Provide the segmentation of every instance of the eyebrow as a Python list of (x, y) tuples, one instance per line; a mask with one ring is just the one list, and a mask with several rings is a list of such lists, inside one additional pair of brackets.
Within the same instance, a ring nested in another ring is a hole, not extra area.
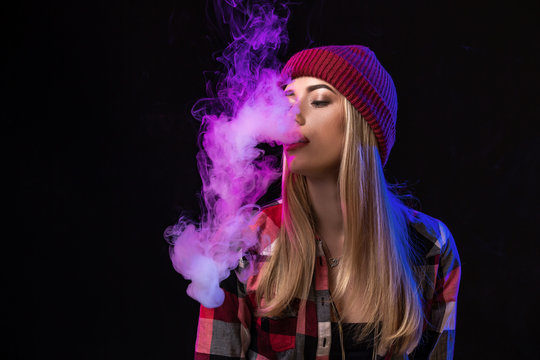
[(307, 92), (311, 92), (318, 89), (323, 88), (327, 89), (334, 93), (336, 92), (328, 86), (324, 84), (315, 84), (317, 85), (312, 85), (307, 87)]
[[(308, 93), (321, 88), (324, 88), (329, 90), (335, 94), (337, 93), (334, 90), (328, 86), (324, 84), (317, 84), (309, 86), (306, 88)], [(294, 91), (290, 90), (286, 91), (288, 92), (292, 92), (294, 95)]]

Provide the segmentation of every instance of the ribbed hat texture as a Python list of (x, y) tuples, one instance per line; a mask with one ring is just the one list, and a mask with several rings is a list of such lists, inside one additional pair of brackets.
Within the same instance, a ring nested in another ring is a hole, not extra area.
[(344, 46), (328, 46), (302, 50), (291, 57), (282, 70), (282, 74), (293, 79), (304, 76), (316, 77), (332, 85), (359, 111), (373, 130), (378, 142), (383, 167), (386, 163), (391, 149), (395, 140), (395, 127), (397, 115), (397, 96), (395, 87), (391, 77), (377, 59), (374, 53), (368, 47), (357, 45), (346, 45)]

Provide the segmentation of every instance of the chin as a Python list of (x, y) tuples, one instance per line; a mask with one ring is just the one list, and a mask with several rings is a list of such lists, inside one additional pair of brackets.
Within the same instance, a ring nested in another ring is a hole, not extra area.
[(289, 167), (289, 172), (297, 175), (310, 176), (312, 173), (310, 170), (303, 167), (293, 165), (292, 163)]
[(321, 171), (317, 169), (308, 168), (304, 167), (299, 167), (291, 166), (289, 169), (290, 172), (293, 173), (297, 175), (301, 175), (307, 177), (311, 177), (315, 178), (320, 177), (324, 177), (326, 172), (325, 171)]
[(339, 173), (339, 167), (318, 167), (300, 166), (300, 164), (295, 164), (293, 160), (293, 162), (289, 164), (289, 171), (297, 175), (300, 175), (311, 178), (320, 178), (337, 177)]

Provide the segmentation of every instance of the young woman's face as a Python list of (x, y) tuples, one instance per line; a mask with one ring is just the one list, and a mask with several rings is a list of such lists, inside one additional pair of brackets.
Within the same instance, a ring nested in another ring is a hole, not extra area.
[(285, 93), (292, 103), (298, 106), (299, 112), (296, 117), (296, 121), (300, 126), (300, 130), (304, 138), (303, 142), (285, 146), (284, 150), (287, 160), (288, 167), (291, 172), (311, 177), (325, 177), (331, 175), (337, 176), (342, 155), (344, 136), (344, 98), (335, 88), (325, 81), (312, 77), (299, 77), (286, 86)]

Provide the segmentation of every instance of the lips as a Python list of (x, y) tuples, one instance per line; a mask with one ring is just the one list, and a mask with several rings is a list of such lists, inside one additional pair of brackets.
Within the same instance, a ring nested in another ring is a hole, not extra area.
[(308, 138), (302, 137), (299, 141), (285, 146), (285, 150), (288, 151), (289, 151), (300, 148), (308, 144), (309, 142)]

